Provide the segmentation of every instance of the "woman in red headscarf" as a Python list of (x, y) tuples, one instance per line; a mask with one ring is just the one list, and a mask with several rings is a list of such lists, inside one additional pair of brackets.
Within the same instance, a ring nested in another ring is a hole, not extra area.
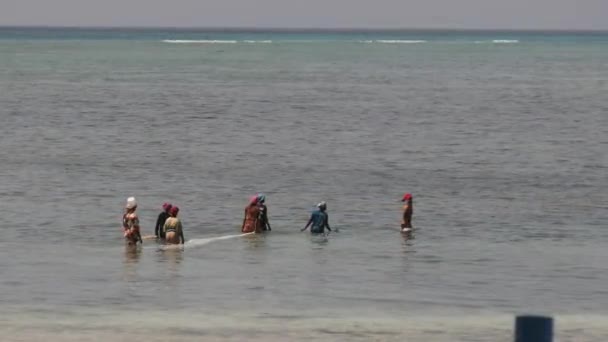
[(402, 198), (402, 202), (406, 202), (406, 203), (403, 207), (403, 213), (401, 227), (402, 232), (407, 232), (412, 230), (413, 229), (411, 221), (412, 221), (413, 209), (413, 197), (410, 193), (406, 193)]
[(243, 222), (241, 230), (242, 233), (253, 233), (251, 232), (259, 233), (261, 228), (259, 224), (258, 225), (259, 215), (258, 196), (252, 196), (249, 203), (245, 209)]
[(179, 218), (177, 216), (180, 209), (176, 206), (172, 206), (169, 212), (170, 217), (166, 220), (163, 228), (165, 232), (165, 240), (167, 244), (183, 244), (185, 241), (182, 224)]

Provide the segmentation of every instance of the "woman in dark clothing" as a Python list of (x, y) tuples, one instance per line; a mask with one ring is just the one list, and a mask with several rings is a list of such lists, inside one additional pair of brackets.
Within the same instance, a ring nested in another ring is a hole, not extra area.
[(164, 203), (162, 207), (163, 211), (158, 215), (158, 217), (155, 228), (155, 234), (156, 238), (166, 239), (165, 238), (165, 233), (163, 228), (166, 221), (170, 216), (169, 212), (172, 207), (173, 206), (169, 203)]
[(406, 202), (402, 209), (402, 213), (401, 232), (410, 232), (413, 228), (412, 224), (413, 206), (413, 197), (410, 193), (406, 193), (402, 198), (402, 202)]
[(260, 194), (257, 196), (259, 211), (259, 217), (258, 224), (259, 224), (262, 231), (271, 231), (271, 227), (269, 223), (267, 206), (265, 204), (265, 200), (266, 198), (264, 194)]

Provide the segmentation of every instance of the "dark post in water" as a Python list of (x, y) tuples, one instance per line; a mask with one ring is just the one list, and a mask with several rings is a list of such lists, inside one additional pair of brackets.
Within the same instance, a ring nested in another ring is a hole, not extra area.
[(529, 315), (525, 316), (517, 316), (515, 326), (515, 342), (553, 342), (553, 320), (551, 317), (539, 316), (532, 316)]

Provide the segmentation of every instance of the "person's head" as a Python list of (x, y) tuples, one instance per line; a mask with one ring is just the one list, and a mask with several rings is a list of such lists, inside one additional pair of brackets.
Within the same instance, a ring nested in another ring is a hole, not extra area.
[(253, 195), (255, 196), (250, 197), (248, 206), (257, 205), (258, 203), (258, 197), (257, 195)]
[(173, 206), (169, 203), (164, 203), (162, 206), (163, 210), (167, 213), (169, 213), (169, 212), (172, 207)]
[(327, 209), (327, 205), (325, 201), (323, 201), (319, 203), (318, 202), (317, 207), (320, 211), (325, 212)]
[(257, 202), (261, 204), (265, 203), (266, 196), (262, 193), (257, 195)]
[(137, 202), (135, 198), (136, 197), (129, 197), (125, 206), (125, 209), (129, 212), (134, 211), (137, 207)]
[(177, 217), (179, 210), (180, 209), (176, 206), (172, 206), (169, 210), (169, 213), (171, 217)]
[(413, 199), (413, 197), (410, 193), (406, 193), (406, 195), (405, 193), (402, 199), (402, 203), (403, 202), (409, 201)]

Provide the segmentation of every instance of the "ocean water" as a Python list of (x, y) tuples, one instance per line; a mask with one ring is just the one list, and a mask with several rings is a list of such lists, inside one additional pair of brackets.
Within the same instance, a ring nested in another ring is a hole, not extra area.
[[(526, 313), (554, 315), (558, 341), (605, 341), (608, 337), (608, 33), (556, 32), (374, 31), (367, 32), (1, 28), (0, 33), (0, 197), (4, 214), (0, 248), (0, 325), (3, 341), (235, 341), (511, 341), (514, 314)], [(153, 240), (134, 250), (124, 247), (121, 231), (121, 210), (128, 196), (137, 196), (144, 234), (150, 234), (163, 201), (180, 205), (187, 243), (183, 249), (165, 250)], [(258, 191), (266, 193), (273, 232), (257, 236), (237, 236), (247, 198)], [(315, 203), (327, 200), (331, 226), (340, 230), (322, 238), (299, 232)], [(414, 234), (403, 237), (398, 231), (402, 193), (414, 193)]]

